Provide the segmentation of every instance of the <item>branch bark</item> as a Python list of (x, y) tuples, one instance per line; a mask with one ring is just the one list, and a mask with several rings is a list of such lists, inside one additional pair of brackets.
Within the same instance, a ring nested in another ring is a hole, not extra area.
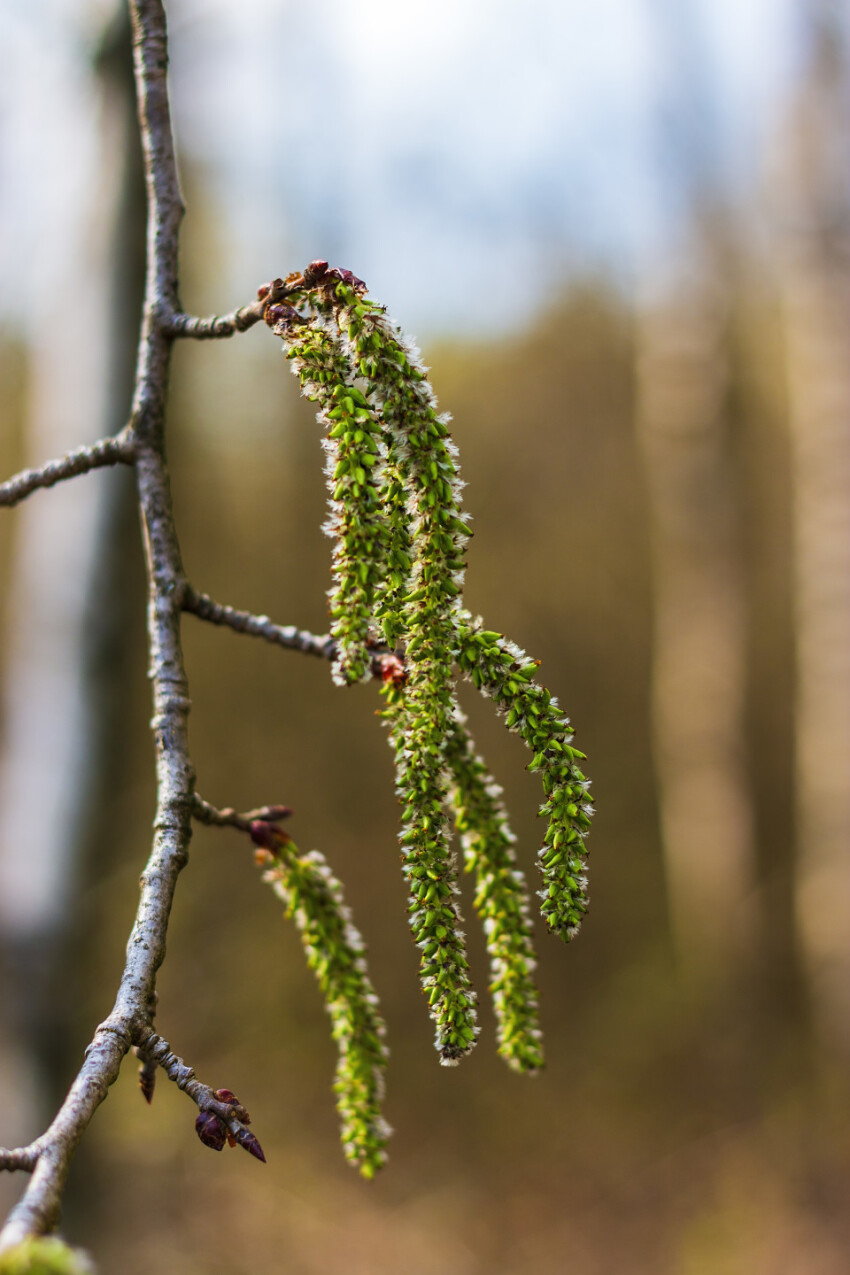
[(58, 459), (50, 461), (37, 469), (27, 469), (0, 484), (0, 507), (10, 507), (17, 504), (37, 489), (51, 487), (61, 481), (89, 472), (94, 469), (110, 466), (120, 463), (133, 464), (134, 450), (131, 431), (125, 430), (119, 434), (79, 448)]
[[(122, 447), (130, 447), (135, 463), (149, 586), (148, 625), (157, 775), (157, 808), (152, 852), (142, 877), (140, 902), (128, 944), (125, 968), (112, 1012), (96, 1031), (78, 1075), (51, 1126), (31, 1147), (0, 1154), (0, 1168), (33, 1170), (28, 1187), (0, 1233), (0, 1252), (29, 1236), (47, 1233), (57, 1224), (60, 1200), (74, 1149), (115, 1078), (129, 1048), (148, 1039), (157, 972), (165, 953), (166, 932), (177, 876), (187, 860), (191, 826), (193, 776), (187, 740), (188, 690), (180, 642), (180, 623), (184, 577), (173, 517), (164, 443), (165, 406), (171, 345), (168, 324), (179, 308), (177, 281), (179, 227), (183, 211), (175, 160), (166, 84), (167, 54), (166, 20), (161, 0), (130, 0), (140, 124), (145, 156), (148, 206), (148, 253), (144, 318), (140, 341), (132, 416)], [(128, 455), (90, 462), (93, 449), (82, 449), (88, 453), (81, 462), (78, 453), (31, 476), (18, 476), (20, 493)]]
[(280, 626), (271, 621), (268, 616), (255, 614), (215, 602), (212, 598), (188, 585), (183, 589), (183, 609), (215, 625), (230, 627), (237, 632), (257, 637), (288, 649), (295, 649), (328, 660), (333, 660), (336, 652), (336, 642), (328, 635), (316, 635), (306, 630), (301, 630), (293, 626)]

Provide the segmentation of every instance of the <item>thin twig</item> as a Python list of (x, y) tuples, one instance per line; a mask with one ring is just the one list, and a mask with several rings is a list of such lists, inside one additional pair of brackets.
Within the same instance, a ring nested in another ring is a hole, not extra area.
[(134, 459), (132, 436), (128, 429), (119, 434), (76, 449), (63, 457), (52, 460), (37, 469), (27, 469), (0, 484), (0, 507), (13, 507), (36, 489), (51, 487), (59, 482), (96, 469), (121, 463), (132, 464)]
[[(182, 603), (183, 609), (201, 619), (220, 626), (228, 627), (239, 633), (261, 638), (275, 645), (309, 654), (330, 662), (336, 660), (337, 642), (329, 635), (316, 635), (309, 631), (290, 626), (278, 626), (265, 615), (258, 615), (216, 602), (209, 596), (196, 590), (188, 583), (183, 586)], [(370, 668), (371, 675), (376, 678), (398, 677), (404, 670), (404, 660), (388, 650), (383, 642), (375, 640), (368, 643), (371, 651)]]
[(256, 808), (240, 814), (230, 807), (218, 809), (195, 793), (193, 797), (192, 815), (197, 821), (208, 826), (231, 827), (250, 833), (252, 824), (256, 822), (269, 823), (276, 822), (292, 814), (292, 809), (284, 805), (269, 805)]
[(264, 320), (268, 306), (282, 300), (296, 289), (294, 284), (288, 284), (279, 278), (260, 288), (255, 301), (223, 316), (198, 317), (177, 311), (162, 321), (163, 330), (172, 338), (190, 338), (201, 340), (226, 338), (249, 329)]
[[(251, 1122), (249, 1113), (232, 1092), (225, 1089), (214, 1089), (197, 1080), (193, 1069), (174, 1053), (166, 1040), (149, 1029), (136, 1048), (139, 1055), (155, 1063), (164, 1070), (169, 1079), (193, 1101), (201, 1113), (214, 1118), (213, 1129), (219, 1120), (235, 1142), (264, 1163), (265, 1158), (257, 1138), (245, 1127)], [(198, 1121), (196, 1127), (203, 1142), (210, 1146), (209, 1125)]]
[(166, 330), (172, 338), (193, 338), (199, 340), (206, 340), (229, 337), (247, 330), (263, 320), (267, 300), (258, 300), (227, 315), (221, 316), (200, 317), (182, 313), (176, 313), (167, 321)]
[(300, 630), (293, 626), (280, 626), (272, 622), (268, 616), (255, 614), (217, 603), (210, 597), (187, 585), (183, 591), (183, 609), (213, 624), (229, 627), (238, 632), (257, 637), (286, 648), (299, 650), (326, 660), (333, 660), (336, 648), (334, 640), (328, 635), (316, 635), (306, 630)]

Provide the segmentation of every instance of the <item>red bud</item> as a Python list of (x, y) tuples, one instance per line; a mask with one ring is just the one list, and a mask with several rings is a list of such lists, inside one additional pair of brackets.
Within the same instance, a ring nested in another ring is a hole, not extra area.
[(274, 853), (280, 848), (291, 843), (291, 837), (275, 824), (264, 820), (253, 820), (250, 826), (250, 836), (256, 846)]
[(240, 1129), (234, 1135), (239, 1145), (253, 1156), (265, 1164), (266, 1159), (260, 1144), (256, 1137), (246, 1129)]
[(324, 260), (318, 259), (311, 262), (306, 268), (303, 273), (304, 284), (309, 287), (314, 285), (324, 278), (328, 271), (328, 262)]
[(356, 291), (361, 293), (367, 291), (366, 284), (349, 270), (344, 268), (335, 268), (327, 272), (328, 276), (339, 280), (349, 286)]
[(383, 683), (391, 683), (395, 688), (399, 688), (406, 683), (408, 674), (405, 664), (400, 658), (393, 654), (385, 654), (375, 658), (379, 664)]
[(199, 1112), (195, 1122), (195, 1129), (198, 1136), (204, 1145), (219, 1152), (223, 1149), (227, 1136), (227, 1130), (221, 1119), (212, 1112)]
[(238, 1119), (243, 1123), (247, 1125), (251, 1123), (250, 1115), (233, 1092), (228, 1089), (223, 1088), (214, 1090), (215, 1097), (221, 1102), (233, 1108)]

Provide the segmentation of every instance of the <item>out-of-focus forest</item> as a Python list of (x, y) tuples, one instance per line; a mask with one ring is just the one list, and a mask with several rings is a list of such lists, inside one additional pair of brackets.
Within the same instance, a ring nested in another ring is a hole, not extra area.
[[(374, 1184), (362, 1183), (342, 1161), (330, 1086), (335, 1056), (320, 998), (295, 936), (237, 832), (198, 829), (178, 893), (159, 990), (159, 1029), (204, 1080), (233, 1089), (250, 1108), (269, 1166), (205, 1151), (194, 1135), (192, 1105), (163, 1079), (148, 1109), (129, 1061), (76, 1159), (63, 1225), (68, 1238), (89, 1247), (105, 1271), (238, 1275), (262, 1271), (498, 1275), (843, 1275), (850, 1270), (850, 131), (850, 45), (838, 5), (801, 5), (796, 68), (747, 196), (723, 197), (692, 133), (673, 138), (681, 205), (669, 246), (631, 279), (575, 258), (531, 316), (490, 335), (433, 329), (424, 350), (442, 406), (452, 412), (474, 527), (467, 580), (468, 605), (542, 661), (541, 675), (575, 722), (598, 806), (591, 836), (592, 909), (578, 941), (566, 948), (536, 929), (547, 1070), (529, 1081), (499, 1062), (485, 996), (479, 1047), (456, 1071), (438, 1067), (405, 916), (391, 761), (372, 686), (336, 690), (324, 664), (185, 618), (185, 642), (192, 696), (191, 736), (200, 793), (220, 806), (290, 802), (298, 845), (322, 849), (345, 884), (389, 1023), (391, 1160)], [(36, 1135), (67, 1085), (93, 1027), (110, 1009), (148, 844), (154, 802), (141, 557), (128, 475), (102, 472), (32, 499), (0, 520), (4, 692), (0, 784), (0, 1060), (6, 1145)], [(269, 334), (257, 330), (234, 340), (176, 350), (169, 450), (187, 576), (217, 599), (323, 632), (329, 566), (318, 428)], [(126, 81), (126, 33), (110, 26), (88, 67), (101, 108), (99, 196), (79, 218), (77, 258), (55, 266), (59, 300), (77, 287), (81, 312), (58, 303), (25, 332), (8, 323), (0, 341), (0, 469), (3, 475), (124, 423), (141, 273), (139, 167)], [(223, 296), (216, 263), (228, 253), (210, 173), (185, 159), (184, 303), (202, 313), (250, 298)], [(533, 872), (539, 795), (521, 746), (466, 687), (461, 690), (478, 742), (507, 796), (524, 868)], [(487, 969), (482, 937), (468, 926), (474, 975), (483, 992)], [(489, 280), (475, 271), (467, 285), (478, 296)], [(269, 261), (268, 275), (305, 263)]]

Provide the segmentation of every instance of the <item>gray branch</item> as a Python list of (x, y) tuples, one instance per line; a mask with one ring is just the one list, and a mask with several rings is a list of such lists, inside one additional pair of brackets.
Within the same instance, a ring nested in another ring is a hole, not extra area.
[(135, 465), (148, 583), (147, 621), (157, 783), (157, 803), (152, 851), (142, 876), (139, 905), (128, 942), (126, 961), (113, 1009), (95, 1033), (76, 1078), (50, 1127), (28, 1146), (0, 1151), (0, 1170), (30, 1172), (29, 1185), (0, 1232), (0, 1252), (55, 1228), (72, 1155), (131, 1048), (142, 1060), (145, 1097), (151, 1100), (154, 1063), (191, 1097), (201, 1112), (197, 1128), (203, 1142), (220, 1150), (226, 1137), (261, 1160), (265, 1158), (255, 1137), (247, 1129), (248, 1113), (228, 1090), (213, 1090), (202, 1084), (153, 1029), (157, 972), (164, 958), (167, 927), (177, 879), (187, 861), (193, 816), (203, 822), (246, 829), (256, 820), (271, 822), (288, 814), (287, 807), (264, 807), (241, 815), (231, 810), (219, 811), (195, 796), (187, 730), (190, 703), (180, 637), (182, 611), (328, 659), (334, 658), (333, 641), (220, 605), (187, 586), (173, 519), (169, 477), (165, 460), (165, 411), (170, 354), (175, 337), (222, 337), (249, 328), (264, 318), (266, 308), (293, 290), (297, 276), (263, 286), (255, 302), (226, 316), (200, 320), (182, 313), (178, 292), (178, 239), (184, 210), (177, 175), (167, 91), (167, 30), (162, 0), (130, 0), (139, 120), (145, 160), (148, 218), (145, 300), (130, 424), (119, 434), (0, 484), (0, 505), (13, 505), (34, 490), (98, 467), (121, 462)]
[(283, 805), (269, 805), (256, 808), (246, 812), (240, 813), (229, 807), (218, 809), (195, 793), (193, 799), (193, 817), (199, 822), (208, 826), (223, 827), (232, 827), (244, 832), (250, 832), (252, 822), (273, 823), (289, 816), (292, 812), (290, 807)]
[(258, 301), (224, 316), (213, 316), (204, 318), (183, 313), (175, 313), (167, 322), (167, 331), (170, 336), (177, 338), (193, 338), (199, 340), (226, 338), (249, 329), (262, 320), (267, 301)]
[[(246, 331), (264, 319), (267, 307), (282, 300), (296, 289), (294, 282), (291, 286), (281, 279), (276, 278), (273, 282), (260, 288), (255, 301), (223, 316), (199, 317), (176, 311), (162, 321), (163, 330), (171, 337), (204, 340), (224, 338)], [(299, 275), (298, 282), (303, 282)]]
[[(222, 1124), (234, 1141), (264, 1163), (265, 1157), (258, 1141), (246, 1127), (250, 1122), (250, 1117), (246, 1109), (230, 1091), (223, 1089), (214, 1090), (196, 1079), (193, 1069), (174, 1053), (167, 1042), (151, 1030), (143, 1038), (137, 1049), (139, 1056), (150, 1060), (164, 1070), (169, 1079), (193, 1101), (201, 1113), (213, 1117)], [(199, 1136), (207, 1145), (211, 1145), (209, 1138), (201, 1129)]]
[[(280, 626), (271, 621), (268, 616), (255, 614), (216, 602), (209, 596), (196, 590), (187, 583), (183, 590), (183, 609), (213, 624), (230, 628), (237, 632), (260, 638), (278, 646), (303, 652), (331, 662), (335, 659), (337, 647), (334, 639), (329, 635), (316, 635), (309, 631), (290, 626)], [(389, 651), (383, 642), (376, 640), (369, 643), (371, 652), (370, 671), (373, 677), (380, 679), (387, 675), (388, 663), (403, 668), (403, 660)]]
[(0, 1252), (29, 1236), (47, 1233), (56, 1226), (60, 1201), (73, 1151), (116, 1077), (127, 1050), (148, 1038), (157, 971), (164, 957), (166, 932), (177, 876), (187, 860), (191, 826), (193, 776), (187, 743), (188, 689), (180, 643), (183, 573), (173, 520), (169, 482), (164, 456), (164, 417), (171, 339), (158, 316), (178, 312), (177, 275), (178, 234), (183, 208), (177, 177), (166, 86), (167, 44), (165, 16), (161, 0), (130, 0), (140, 124), (145, 156), (148, 203), (148, 255), (145, 304), (129, 438), (135, 462), (149, 585), (148, 625), (157, 779), (157, 805), (152, 852), (141, 879), (141, 897), (127, 949), (126, 963), (113, 1011), (96, 1032), (77, 1076), (52, 1125), (29, 1149), (0, 1153), (0, 1162), (8, 1167), (33, 1168), (29, 1186), (0, 1233)]
[(35, 1142), (26, 1147), (4, 1150), (0, 1150), (0, 1170), (32, 1172), (37, 1162), (39, 1154), (39, 1144)]
[(272, 622), (268, 616), (255, 614), (217, 603), (210, 597), (187, 585), (183, 592), (183, 609), (215, 625), (230, 627), (237, 632), (261, 638), (271, 643), (290, 649), (299, 650), (326, 660), (333, 660), (336, 648), (335, 640), (328, 635), (315, 635), (308, 631), (291, 626), (280, 626)]
[(38, 469), (26, 469), (0, 485), (0, 507), (14, 506), (38, 488), (49, 488), (62, 481), (101, 467), (112, 466), (119, 463), (132, 464), (134, 460), (133, 436), (128, 428), (119, 434), (79, 448), (61, 458), (49, 461)]

